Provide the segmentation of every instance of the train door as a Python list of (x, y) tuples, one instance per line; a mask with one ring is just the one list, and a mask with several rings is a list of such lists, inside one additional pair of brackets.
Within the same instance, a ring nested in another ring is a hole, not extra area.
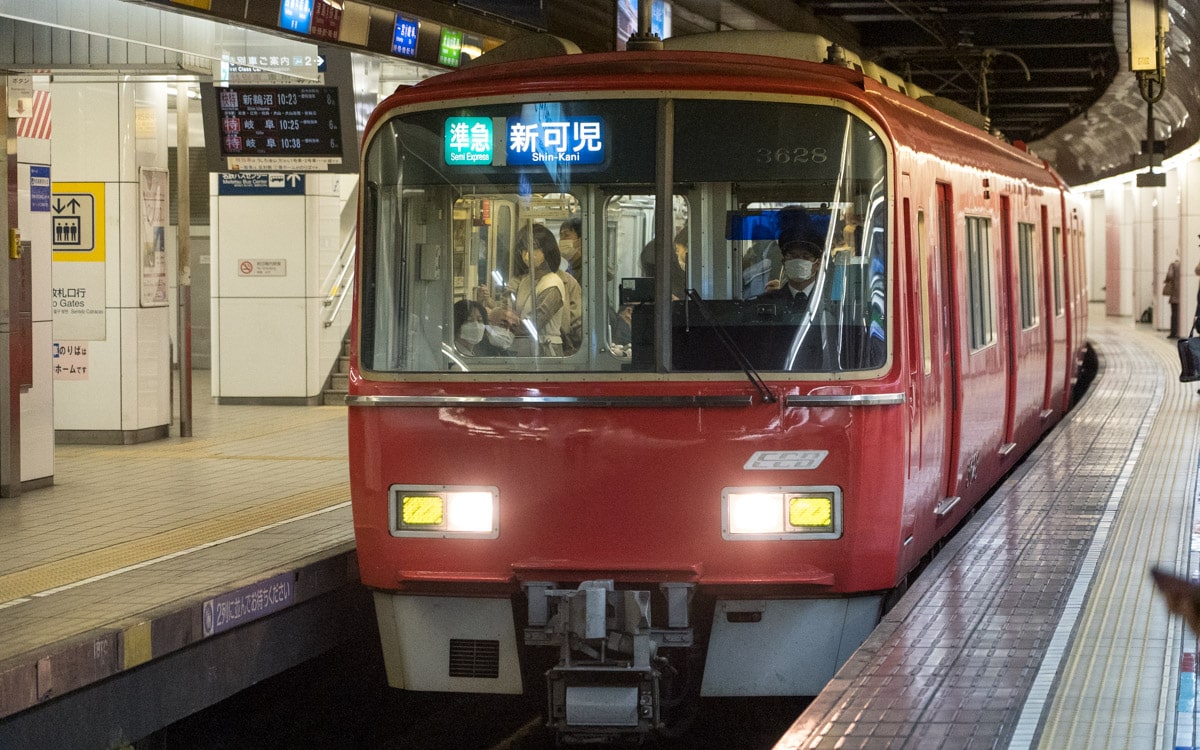
[(1083, 238), (1081, 218), (1073, 211), (1068, 215), (1064, 214), (1065, 229), (1062, 243), (1056, 250), (1063, 258), (1068, 271), (1064, 276), (1065, 286), (1064, 293), (1066, 313), (1066, 325), (1065, 366), (1063, 370), (1065, 378), (1062, 405), (1064, 411), (1069, 407), (1073, 381), (1077, 376), (1076, 352), (1082, 345), (1082, 333), (1087, 312), (1087, 300), (1085, 292), (1082, 244)]
[(466, 195), (455, 201), (452, 208), (452, 264), (454, 283), (453, 294), (455, 299), (468, 298), (475, 300), (479, 286), (488, 286), (492, 294), (499, 298), (505, 285), (513, 276), (513, 259), (511, 249), (515, 246), (518, 211), (518, 196), (492, 196)]
[[(946, 485), (946, 440), (950, 377), (942, 363), (949, 362), (946, 347), (949, 336), (946, 328), (943, 301), (945, 293), (940, 281), (939, 253), (933, 252), (936, 215), (919, 205), (914, 211), (908, 196), (903, 201), (905, 256), (911, 260), (911, 271), (908, 275), (909, 323), (906, 327), (910, 361), (908, 400), (910, 407), (909, 446), (909, 486), (913, 494), (912, 516), (905, 516), (902, 541), (907, 542), (915, 527), (917, 517), (924, 516), (927, 520), (934, 505), (942, 500), (942, 492)], [(914, 547), (908, 555), (919, 556), (920, 550)], [(918, 560), (910, 558), (907, 563), (913, 566)]]
[(1016, 445), (1014, 439), (1019, 353), (1018, 348), (1020, 327), (1016, 320), (1016, 312), (1014, 282), (1014, 263), (1013, 220), (1010, 195), (1001, 195), (1001, 247), (1003, 287), (1001, 293), (1001, 299), (1006, 301), (1002, 320), (1007, 352), (1003, 444), (1000, 449), (1002, 456), (1010, 453)]
[(1041, 242), (1043, 250), (1043, 268), (1048, 270), (1044, 273), (1041, 293), (1044, 301), (1042, 308), (1048, 312), (1046, 324), (1044, 328), (1046, 357), (1044, 393), (1042, 407), (1042, 418), (1048, 417), (1053, 411), (1053, 391), (1056, 356), (1061, 357), (1056, 351), (1055, 343), (1061, 319), (1061, 297), (1059, 293), (1061, 280), (1061, 264), (1057, 241), (1051, 241), (1052, 236), (1057, 240), (1061, 231), (1058, 227), (1051, 228), (1048, 207), (1044, 205), (1041, 208)]
[(935, 350), (946, 365), (942, 373), (944, 381), (940, 389), (945, 416), (942, 444), (945, 496), (935, 513), (940, 516), (946, 514), (958, 502), (958, 486), (959, 446), (961, 439), (962, 384), (959, 357), (959, 342), (963, 339), (957, 312), (954, 280), (958, 275), (954, 242), (953, 199), (950, 184), (938, 182), (937, 187), (936, 223), (934, 260), (937, 267), (931, 278), (940, 282), (940, 288), (935, 293), (934, 309), (940, 310), (940, 345)]

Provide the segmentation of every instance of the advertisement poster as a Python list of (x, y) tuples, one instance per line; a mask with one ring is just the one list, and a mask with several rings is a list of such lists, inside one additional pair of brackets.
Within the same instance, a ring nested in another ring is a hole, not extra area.
[(166, 169), (142, 168), (140, 172), (140, 220), (139, 227), (141, 287), (140, 301), (141, 307), (159, 307), (168, 305), (167, 265), (165, 243), (166, 228), (169, 218), (169, 175)]

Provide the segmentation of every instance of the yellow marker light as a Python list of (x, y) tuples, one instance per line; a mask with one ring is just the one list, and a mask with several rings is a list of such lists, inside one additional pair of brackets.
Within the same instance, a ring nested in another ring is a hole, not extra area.
[(402, 524), (406, 526), (439, 526), (443, 524), (445, 514), (443, 501), (442, 497), (431, 495), (405, 495), (402, 499)]
[(728, 514), (729, 534), (763, 534), (783, 532), (783, 495), (779, 493), (729, 493), (728, 498)]
[(492, 495), (488, 492), (449, 492), (447, 496), (448, 505), (447, 520), (447, 530), (457, 532), (487, 533), (493, 530), (493, 512), (494, 508)]
[(835, 485), (815, 485), (809, 486), (751, 486), (727, 487), (722, 490), (722, 538), (728, 541), (750, 542), (771, 541), (811, 541), (840, 539), (843, 534), (842, 489)]
[(816, 530), (833, 530), (833, 499), (826, 496), (789, 496), (788, 501), (788, 522), (791, 527)]

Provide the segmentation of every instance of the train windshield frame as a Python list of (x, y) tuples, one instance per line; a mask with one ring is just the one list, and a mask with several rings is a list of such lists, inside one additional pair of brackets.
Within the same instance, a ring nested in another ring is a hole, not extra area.
[[(859, 379), (882, 376), (890, 364), (890, 145), (880, 129), (851, 104), (840, 100), (692, 92), (658, 93), (642, 97), (622, 95), (544, 96), (536, 101), (476, 100), (410, 107), (382, 121), (369, 136), (363, 170), (359, 309), (361, 365), (364, 371), (383, 374), (700, 373), (733, 373), (748, 365), (773, 377)], [(665, 248), (654, 236), (669, 225), (674, 237)], [(656, 268), (670, 263), (669, 283), (656, 281)]]

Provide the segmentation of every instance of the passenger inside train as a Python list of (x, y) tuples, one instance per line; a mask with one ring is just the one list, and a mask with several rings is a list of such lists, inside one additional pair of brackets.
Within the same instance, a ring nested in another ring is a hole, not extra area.
[[(476, 373), (591, 372), (736, 372), (750, 367), (817, 379), (839, 371), (880, 372), (887, 365), (889, 216), (886, 157), (881, 140), (861, 121), (838, 109), (754, 102), (756, 129), (735, 141), (702, 125), (725, 111), (726, 103), (678, 101), (674, 193), (669, 210), (675, 232), (671, 294), (665, 299), (623, 297), (622, 289), (653, 289), (646, 261), (656, 262), (657, 191), (654, 185), (655, 144), (634, 124), (653, 117), (652, 102), (588, 101), (539, 105), (540, 130), (565, 122), (558, 134), (587, 133), (599, 150), (590, 163), (530, 157), (521, 150), (532, 142), (510, 136), (535, 132), (530, 115), (497, 104), (474, 108), (471, 121), (495, 125), (497, 148), (490, 163), (466, 162), (444, 152), (443, 129), (463, 118), (459, 113), (411, 113), (388, 124), (396, 136), (378, 141), (370, 161), (375, 235), (364, 239), (368, 296), (364, 324), (369, 330), (364, 366), (378, 371), (445, 372), (451, 348), (465, 371)], [(760, 297), (776, 286), (794, 288), (778, 239), (787, 215), (807, 214), (806, 240), (821, 251), (803, 268), (812, 272), (810, 304), (804, 309), (769, 304)], [(499, 351), (465, 352), (457, 346), (452, 307), (463, 299), (483, 303), (490, 326), (511, 329), (516, 343)], [(529, 248), (532, 272), (517, 248)]]

